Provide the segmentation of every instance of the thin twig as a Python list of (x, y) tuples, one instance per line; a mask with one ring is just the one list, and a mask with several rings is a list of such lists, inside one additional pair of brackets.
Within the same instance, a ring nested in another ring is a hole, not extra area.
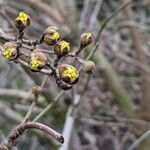
[[(24, 90), (14, 89), (8, 89), (0, 88), (0, 96), (9, 97), (14, 98), (18, 98), (25, 99), (30, 96), (30, 92), (22, 91)], [(33, 99), (33, 97), (30, 98)]]
[(94, 10), (90, 18), (89, 27), (91, 30), (92, 32), (92, 28), (93, 29), (98, 15), (100, 11), (100, 10), (103, 0), (97, 0), (97, 2), (96, 2)]
[[(30, 117), (32, 113), (34, 107), (35, 107), (39, 97), (38, 95), (36, 96), (35, 94), (34, 97), (35, 98), (32, 103), (28, 111), (27, 112), (25, 117), (23, 121), (21, 122), (23, 123), (27, 121)], [(40, 89), (40, 91), (42, 91), (46, 82), (47, 78), (48, 80), (48, 75), (47, 77), (46, 75), (42, 82), (41, 86), (39, 87)], [(40, 92), (39, 91), (35, 91), (39, 94)]]
[(131, 0), (126, 3), (122, 5), (111, 14), (106, 20), (102, 23), (101, 28), (98, 33), (96, 39), (96, 41), (99, 41), (99, 38), (102, 32), (107, 25), (110, 20), (115, 16), (117, 15), (115, 14), (117, 14), (125, 8), (130, 4), (131, 4), (132, 1)]
[(79, 26), (81, 30), (82, 31), (84, 27), (85, 23), (85, 20), (88, 9), (89, 8), (90, 0), (84, 0), (84, 4), (82, 5), (84, 5), (81, 13)]
[(147, 131), (135, 141), (134, 142), (128, 149), (129, 150), (133, 150), (137, 147), (138, 147), (140, 143), (148, 137), (150, 136), (150, 130)]
[(55, 106), (55, 104), (63, 94), (64, 92), (65, 91), (61, 91), (51, 102), (41, 113), (37, 116), (36, 117), (33, 121), (37, 121), (38, 120), (42, 117), (51, 109), (54, 104)]
[(33, 101), (25, 116), (22, 122), (23, 123), (27, 121), (31, 115), (34, 107), (36, 106), (36, 101), (34, 99)]
[[(76, 108), (74, 104), (73, 104), (69, 106), (68, 111), (66, 116), (66, 120), (65, 121), (63, 134), (65, 139), (65, 143), (61, 146), (59, 150), (68, 150), (71, 136), (72, 135), (72, 131), (74, 126), (75, 119), (77, 119), (71, 114), (74, 112), (75, 108)], [(73, 99), (73, 102), (81, 100), (80, 99), (80, 95), (75, 95)]]

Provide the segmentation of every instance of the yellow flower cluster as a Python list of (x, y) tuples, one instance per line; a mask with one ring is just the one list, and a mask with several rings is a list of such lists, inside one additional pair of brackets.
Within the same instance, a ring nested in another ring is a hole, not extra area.
[(35, 71), (39, 71), (40, 70), (45, 66), (47, 62), (47, 58), (44, 53), (42, 53), (40, 49), (35, 49), (31, 54), (30, 63), (29, 61), (29, 65), (31, 69), (31, 70)]
[(12, 60), (17, 57), (17, 48), (15, 44), (11, 42), (7, 42), (3, 45), (2, 54), (7, 60)]
[(64, 41), (61, 41), (57, 44), (55, 45), (54, 49), (54, 53), (58, 56), (62, 56), (68, 54), (70, 51), (70, 43), (67, 42), (63, 40)]
[(37, 71), (41, 68), (42, 68), (42, 66), (46, 65), (44, 64), (46, 63), (40, 60), (35, 59), (31, 59), (30, 65), (31, 63), (31, 69)]
[(47, 28), (42, 38), (42, 42), (45, 42), (47, 45), (52, 46), (56, 44), (60, 37), (60, 34), (57, 27), (51, 26), (48, 28)]
[(23, 12), (20, 12), (15, 20), (15, 24), (16, 28), (20, 31), (23, 31), (26, 27), (30, 25), (30, 19), (29, 14), (25, 11), (21, 11)]
[(26, 41), (23, 37), (24, 33), (24, 29), (30, 25), (30, 17), (27, 11), (21, 11), (17, 16), (15, 20), (15, 25), (19, 32), (18, 35), (17, 40), (14, 42), (6, 42), (3, 46), (2, 51), (2, 55), (8, 60), (13, 60), (19, 56), (19, 54), (24, 54), (20, 50), (20, 49), (24, 43), (24, 45), (28, 44), (28, 46), (32, 46), (36, 47), (43, 43), (47, 44), (49, 46), (53, 46), (53, 51), (56, 56), (52, 65), (50, 63), (52, 62), (48, 61), (47, 54), (48, 56), (48, 54), (47, 50), (43, 50), (39, 48), (35, 48), (32, 52), (32, 49), (31, 52), (30, 56), (26, 55), (30, 58), (25, 60), (25, 63), (27, 60), (28, 64), (28, 68), (29, 66), (32, 71), (39, 71), (43, 72), (45, 70), (42, 68), (46, 67), (52, 70), (52, 75), (56, 78), (56, 82), (60, 89), (67, 90), (71, 89), (73, 85), (77, 83), (79, 78), (79, 74), (77, 68), (71, 65), (65, 64), (62, 65), (58, 67), (61, 58), (69, 53), (68, 58), (70, 56), (75, 58), (75, 60), (78, 56), (79, 59), (77, 59), (82, 65), (83, 69), (85, 73), (90, 74), (95, 70), (95, 66), (94, 62), (90, 61), (85, 61), (81, 59), (78, 55), (84, 48), (93, 42), (94, 38), (92, 33), (91, 32), (87, 32), (83, 33), (80, 37), (80, 46), (78, 50), (74, 53), (70, 53), (71, 50), (70, 43), (64, 40), (59, 40), (60, 38), (60, 32), (57, 27), (53, 26), (48, 27), (45, 31), (40, 39), (32, 42), (26, 42)]
[(75, 84), (78, 80), (79, 75), (77, 70), (74, 66), (66, 64), (65, 64), (61, 66), (60, 65), (59, 72), (60, 76), (63, 81), (70, 84)]

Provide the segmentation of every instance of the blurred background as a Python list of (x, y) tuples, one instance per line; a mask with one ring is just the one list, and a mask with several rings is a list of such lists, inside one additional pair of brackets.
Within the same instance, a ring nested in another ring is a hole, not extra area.
[[(64, 134), (65, 142), (63, 145), (59, 145), (54, 141), (51, 140), (41, 133), (27, 132), (22, 136), (14, 150), (82, 150), (127, 150), (133, 142), (139, 139), (143, 133), (148, 132), (150, 128), (150, 68), (149, 64), (150, 56), (150, 0), (133, 0), (133, 2), (112, 18), (103, 31), (99, 38), (99, 44), (95, 53), (91, 59), (96, 63), (96, 70), (92, 75), (88, 75), (83, 72), (80, 75), (79, 82), (70, 90), (64, 93), (48, 113), (39, 120), (41, 122), (51, 127)], [(52, 25), (57, 26), (60, 30), (62, 39), (69, 41), (73, 50), (75, 50), (79, 47), (80, 35), (86, 31), (91, 31), (96, 37), (104, 21), (118, 8), (122, 5), (128, 2), (128, 0), (20, 0), (0, 0), (0, 35), (6, 35), (9, 37), (17, 37), (17, 32), (14, 26), (14, 20), (19, 11), (25, 10), (30, 14), (31, 20), (31, 25), (25, 31), (25, 38), (33, 40), (38, 39), (42, 36), (46, 28)], [(45, 75), (31, 72), (28, 68), (15, 63), (7, 61), (0, 55), (0, 143), (4, 140), (16, 125), (18, 125), (23, 119), (31, 104), (32, 100), (30, 95), (32, 86), (41, 84)], [(61, 91), (57, 86), (53, 78), (49, 77), (44, 87), (36, 106), (34, 107), (31, 119), (38, 115)], [(143, 141), (135, 146), (139, 150), (150, 150), (150, 138), (148, 134)], [(82, 58), (86, 58), (93, 45), (91, 45), (81, 53)], [(66, 59), (65, 62), (71, 64), (74, 62), (70, 59)], [(0, 49), (5, 41), (0, 38)], [(50, 49), (44, 44), (40, 46), (44, 49)]]

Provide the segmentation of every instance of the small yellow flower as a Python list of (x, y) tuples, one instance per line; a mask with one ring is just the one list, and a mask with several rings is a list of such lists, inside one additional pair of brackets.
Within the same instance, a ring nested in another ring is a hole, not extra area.
[(2, 52), (3, 57), (4, 57), (8, 60), (12, 60), (16, 58), (18, 53), (17, 49), (17, 45), (15, 43), (11, 42), (7, 42), (3, 45)]
[(78, 82), (78, 79), (79, 75), (77, 70), (74, 66), (66, 64), (64, 64), (60, 66), (59, 69), (59, 74), (61, 79), (65, 82), (70, 84), (74, 84)]
[(21, 32), (22, 31), (28, 26), (30, 25), (30, 18), (28, 13), (29, 12), (23, 11), (18, 14), (16, 19), (15, 20), (15, 25), (17, 29)]
[(43, 42), (50, 46), (54, 46), (56, 44), (60, 37), (60, 34), (57, 27), (53, 26), (51, 26), (46, 29), (44, 34), (41, 40), (41, 42)]
[(69, 43), (65, 41), (61, 41), (55, 45), (54, 48), (54, 53), (58, 56), (62, 56), (67, 55), (70, 51), (70, 43)]
[(85, 32), (87, 33), (83, 33), (80, 37), (80, 40), (81, 48), (83, 48), (87, 46), (92, 43), (94, 38), (93, 39), (93, 34), (90, 32)]
[(30, 65), (31, 70), (36, 71), (40, 71), (43, 67), (44, 69), (44, 65), (45, 66), (47, 62), (47, 58), (45, 54), (43, 53), (42, 53), (41, 49), (36, 49), (31, 53), (31, 57), (29, 63), (29, 67)]

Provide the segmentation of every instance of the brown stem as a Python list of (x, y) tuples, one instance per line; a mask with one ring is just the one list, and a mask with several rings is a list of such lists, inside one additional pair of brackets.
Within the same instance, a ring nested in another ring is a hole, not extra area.
[(15, 144), (18, 139), (25, 131), (25, 130), (32, 129), (37, 129), (42, 131), (47, 134), (51, 137), (56, 140), (60, 143), (62, 144), (64, 143), (64, 139), (62, 135), (56, 131), (49, 127), (41, 123), (35, 122), (29, 122), (22, 124), (18, 125), (11, 135), (8, 138), (8, 140), (0, 145), (0, 150), (7, 150), (12, 149), (12, 148)]
[[(37, 44), (41, 44), (41, 41), (39, 40), (33, 40), (23, 39), (22, 35), (23, 37), (23, 33), (20, 33), (20, 34), (17, 39), (22, 39), (22, 44), (25, 44), (25, 46), (36, 46)], [(8, 36), (1, 33), (0, 34), (0, 39), (4, 41), (5, 42), (11, 41), (15, 41), (16, 39), (13, 37)]]
[(75, 52), (76, 57), (77, 56), (79, 55), (79, 54), (83, 49), (80, 45), (79, 49)]
[(58, 57), (54, 60), (54, 65), (52, 66), (57, 67), (59, 62), (61, 59), (61, 57), (60, 57), (56, 56)]

